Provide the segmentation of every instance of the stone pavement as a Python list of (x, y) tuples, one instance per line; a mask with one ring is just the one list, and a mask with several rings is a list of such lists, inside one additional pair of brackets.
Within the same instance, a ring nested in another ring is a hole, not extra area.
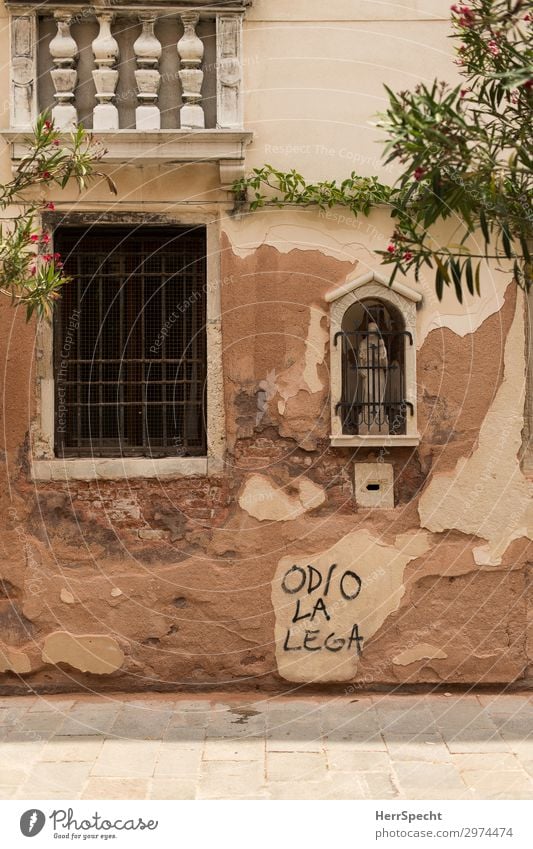
[(201, 697), (108, 695), (96, 696), (0, 697), (0, 799), (484, 799), (533, 799), (533, 695), (433, 695), (405, 696), (384, 694), (305, 698), (224, 696)]

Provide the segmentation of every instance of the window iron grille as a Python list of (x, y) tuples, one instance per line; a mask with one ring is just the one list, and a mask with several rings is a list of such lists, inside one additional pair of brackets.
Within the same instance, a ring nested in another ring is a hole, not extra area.
[(336, 407), (336, 414), (341, 416), (343, 433), (353, 435), (401, 435), (406, 433), (407, 414), (414, 414), (413, 404), (405, 400), (404, 347), (407, 341), (413, 345), (412, 335), (407, 331), (368, 330), (340, 331), (334, 336), (334, 344), (342, 343), (342, 396)]
[(70, 281), (64, 286), (54, 321), (55, 407), (55, 443), (57, 456), (114, 456), (200, 456), (206, 454), (206, 236), (204, 227), (163, 229), (154, 227), (130, 228), (92, 227), (88, 229), (61, 227), (54, 234), (54, 249), (61, 253)]

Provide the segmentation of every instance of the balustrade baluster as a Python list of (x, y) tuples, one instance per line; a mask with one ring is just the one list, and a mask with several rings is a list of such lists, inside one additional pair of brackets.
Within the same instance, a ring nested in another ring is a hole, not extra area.
[(202, 98), (201, 91), (204, 75), (201, 68), (204, 52), (204, 47), (203, 43), (196, 33), (196, 29), (199, 19), (199, 14), (192, 12), (187, 12), (180, 15), (184, 28), (184, 33), (177, 45), (181, 66), (179, 73), (182, 89), (182, 95), (184, 103), (180, 111), (180, 124), (182, 128), (200, 129), (205, 127), (205, 117), (203, 107), (199, 104)]
[(119, 114), (116, 105), (112, 102), (115, 96), (119, 73), (113, 66), (119, 61), (119, 46), (116, 40), (112, 35), (110, 27), (113, 16), (109, 14), (98, 14), (97, 19), (100, 27), (98, 36), (93, 42), (92, 47), (97, 69), (92, 72), (96, 88), (96, 98), (98, 102), (94, 109), (93, 116), (93, 129), (96, 131), (119, 130)]
[(61, 130), (73, 130), (78, 122), (77, 110), (73, 102), (75, 97), (75, 88), (77, 80), (77, 73), (75, 66), (78, 54), (78, 47), (70, 31), (71, 15), (59, 12), (54, 15), (57, 25), (57, 32), (49, 46), (49, 51), (55, 66), (50, 72), (55, 89), (55, 95), (56, 103), (52, 110), (52, 117), (57, 128)]
[(136, 109), (136, 128), (142, 130), (159, 130), (161, 126), (161, 119), (160, 110), (157, 102), (161, 79), (161, 75), (159, 71), (159, 61), (162, 51), (162, 47), (154, 32), (155, 20), (154, 16), (139, 16), (142, 23), (142, 32), (133, 45), (138, 68), (135, 73), (138, 90), (138, 96), (139, 104)]

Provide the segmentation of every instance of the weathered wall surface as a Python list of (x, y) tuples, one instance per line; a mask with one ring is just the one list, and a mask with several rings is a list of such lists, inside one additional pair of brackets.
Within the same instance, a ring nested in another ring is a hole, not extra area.
[[(340, 212), (273, 210), (239, 218), (229, 216), (213, 167), (117, 169), (118, 199), (109, 209), (164, 214), (171, 202), (173, 216), (194, 204), (218, 220), (226, 441), (226, 468), (210, 478), (39, 483), (31, 482), (29, 434), (36, 407), (34, 328), (6, 303), (0, 313), (3, 369), (0, 601), (0, 686), (4, 689), (140, 689), (218, 686), (275, 689), (306, 685), (357, 687), (422, 683), (508, 683), (526, 679), (533, 650), (526, 640), (530, 616), (531, 488), (518, 463), (523, 423), (525, 357), (523, 300), (503, 273), (484, 273), (481, 296), (459, 306), (449, 292), (439, 305), (429, 279), (420, 284), (424, 300), (417, 314), (418, 448), (337, 449), (329, 446), (329, 308), (324, 296), (350, 278), (379, 266), (374, 250), (383, 246), (391, 227), (385, 211), (359, 222)], [(326, 22), (323, 3), (257, 0), (246, 27), (247, 123), (257, 133), (248, 164), (299, 168), (309, 178), (378, 172), (377, 149), (369, 120), (383, 104), (381, 84), (412, 85), (424, 66), (451, 78), (445, 3), (396, 3), (385, 14), (382, 3), (332, 2)], [(381, 460), (394, 467), (394, 509), (363, 508), (354, 497), (354, 465)], [(80, 201), (72, 193), (56, 198), (59, 209), (101, 210), (110, 198), (98, 187)], [(0, 46), (7, 49), (5, 28), (0, 27)], [(4, 151), (1, 174), (10, 170)]]

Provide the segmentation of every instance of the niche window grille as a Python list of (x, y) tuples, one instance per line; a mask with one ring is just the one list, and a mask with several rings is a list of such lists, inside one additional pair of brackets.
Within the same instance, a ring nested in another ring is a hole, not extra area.
[(337, 411), (341, 418), (343, 434), (355, 435), (405, 435), (407, 416), (413, 413), (413, 404), (405, 398), (405, 345), (413, 345), (412, 333), (405, 330), (401, 314), (393, 308), (376, 299), (353, 304), (344, 315), (343, 328), (335, 334), (334, 344), (342, 349), (342, 393), (337, 405)]
[(363, 445), (378, 446), (387, 444), (416, 445), (419, 441), (416, 416), (416, 303), (422, 299), (419, 293), (400, 283), (395, 283), (391, 286), (377, 274), (371, 272), (350, 281), (327, 295), (326, 299), (330, 304), (331, 412), (332, 423), (331, 444), (338, 447)]
[(87, 229), (63, 227), (54, 234), (54, 248), (62, 254), (70, 281), (64, 288), (55, 317), (54, 338), (55, 405), (55, 450), (58, 457), (189, 457), (206, 455), (206, 235), (204, 227), (163, 229), (152, 227), (124, 228), (94, 227)]

